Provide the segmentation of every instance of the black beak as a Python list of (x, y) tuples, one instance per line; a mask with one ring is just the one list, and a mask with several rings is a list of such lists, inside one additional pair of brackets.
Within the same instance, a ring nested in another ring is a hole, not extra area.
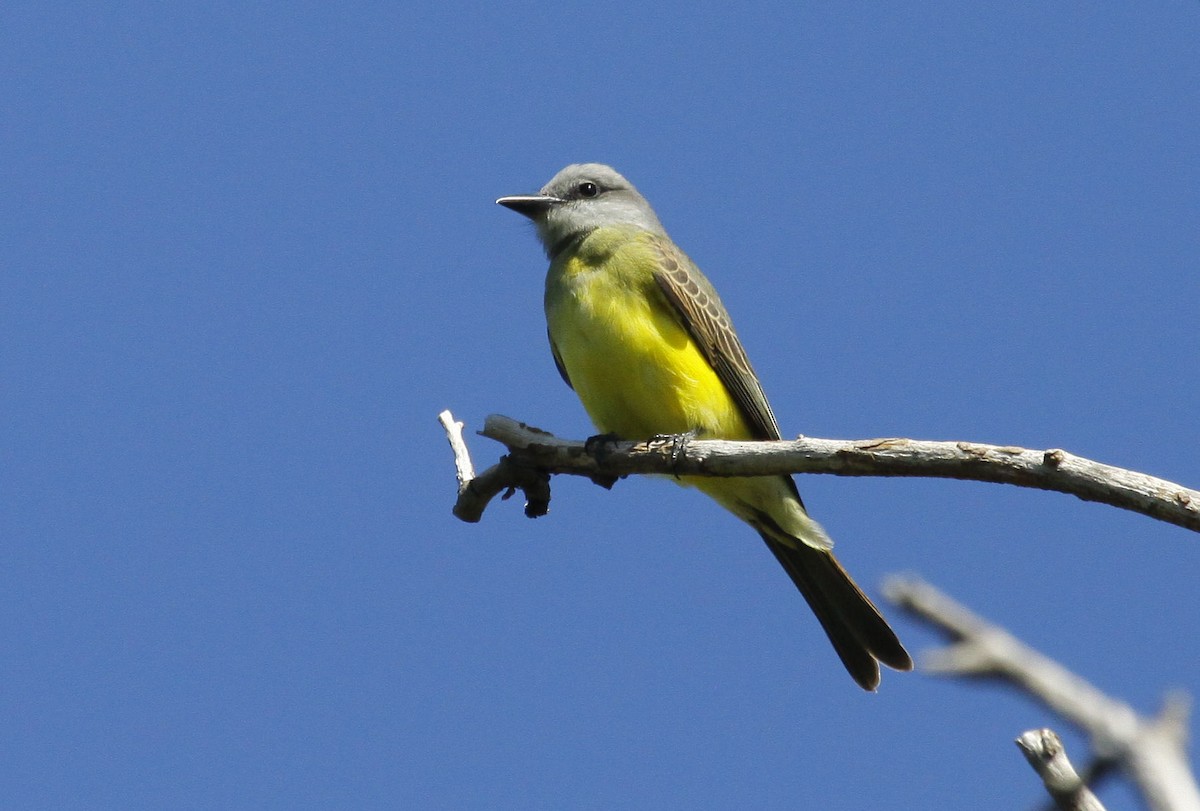
[(544, 195), (519, 195), (499, 198), (496, 203), (506, 207), (531, 219), (536, 219), (547, 211), (555, 204), (562, 202), (560, 198)]

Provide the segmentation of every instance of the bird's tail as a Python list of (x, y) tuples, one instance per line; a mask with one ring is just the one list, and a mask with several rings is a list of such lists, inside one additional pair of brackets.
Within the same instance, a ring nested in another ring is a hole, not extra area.
[(847, 670), (857, 683), (866, 690), (875, 690), (880, 681), (879, 662), (897, 670), (912, 670), (912, 660), (883, 616), (842, 567), (831, 551), (814, 548), (804, 543), (786, 544), (760, 531), (761, 536), (801, 593), (815, 614)]

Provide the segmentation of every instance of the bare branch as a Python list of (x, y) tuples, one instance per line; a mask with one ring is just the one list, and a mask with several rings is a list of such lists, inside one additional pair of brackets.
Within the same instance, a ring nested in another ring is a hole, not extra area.
[(456, 421), (449, 410), (444, 410), (438, 415), (454, 453), (458, 486), (458, 495), (452, 513), (461, 520), (471, 523), (479, 522), (486, 507), (495, 496), (502, 494), (502, 499), (507, 499), (518, 489), (524, 492), (526, 497), (525, 515), (532, 518), (548, 513), (550, 493), (548, 474), (531, 466), (528, 462), (518, 457), (506, 456), (482, 474), (476, 475), (462, 433), (463, 423)]
[(1048, 792), (1061, 811), (1105, 811), (1104, 807), (1084, 783), (1068, 759), (1061, 740), (1053, 730), (1046, 728), (1024, 732), (1015, 742), (1030, 764), (1040, 776)]
[(790, 473), (823, 473), (847, 476), (905, 476), (959, 479), (1002, 483), (1066, 493), (1140, 513), (1192, 530), (1200, 532), (1200, 492), (1157, 478), (1078, 457), (1061, 450), (1037, 450), (962, 442), (938, 442), (903, 439), (837, 440), (802, 438), (793, 441), (745, 442), (707, 440), (665, 441), (583, 443), (559, 438), (506, 417), (488, 416), (482, 434), (508, 446), (510, 455), (547, 474), (563, 473), (586, 476), (606, 485), (628, 474), (739, 476)]
[(463, 423), (455, 420), (449, 410), (444, 410), (437, 416), (445, 431), (454, 454), (459, 493), (461, 493), (466, 486), (475, 476), (474, 468), (466, 445), (462, 435)]
[(1200, 793), (1186, 757), (1186, 729), (1189, 701), (1182, 693), (1170, 694), (1157, 718), (1140, 717), (1129, 705), (1110, 697), (1058, 663), (1026, 645), (1001, 628), (991, 624), (927, 583), (911, 578), (890, 578), (884, 586), (887, 597), (912, 615), (936, 628), (954, 641), (949, 647), (927, 654), (925, 670), (942, 675), (995, 678), (1017, 687), (1087, 734), (1098, 758), (1115, 761), (1135, 781), (1153, 811), (1200, 811)]

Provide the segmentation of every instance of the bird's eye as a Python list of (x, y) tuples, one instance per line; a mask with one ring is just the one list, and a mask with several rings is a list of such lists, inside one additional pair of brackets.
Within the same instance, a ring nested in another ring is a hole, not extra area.
[(577, 190), (580, 196), (584, 198), (593, 198), (597, 196), (600, 190), (596, 183), (589, 181), (584, 181), (577, 186)]

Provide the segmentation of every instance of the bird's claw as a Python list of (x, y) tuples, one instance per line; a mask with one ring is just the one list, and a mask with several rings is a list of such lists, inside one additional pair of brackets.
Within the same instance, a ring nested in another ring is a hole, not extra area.
[(607, 433), (592, 436), (586, 439), (584, 443), (584, 449), (586, 453), (594, 457), (597, 461), (602, 463), (604, 459), (612, 450), (612, 445), (620, 441), (620, 437), (614, 433)]
[[(620, 437), (613, 433), (607, 433), (588, 437), (584, 443), (584, 451), (594, 458), (598, 464), (603, 465), (605, 460), (611, 453), (613, 444), (620, 441)], [(598, 473), (591, 476), (593, 482), (607, 489), (611, 489), (620, 477), (608, 474)]]
[(651, 437), (650, 443), (670, 443), (671, 448), (670, 455), (672, 466), (677, 466), (684, 457), (688, 443), (699, 435), (699, 430), (693, 429), (685, 433), (665, 434), (658, 434)]

